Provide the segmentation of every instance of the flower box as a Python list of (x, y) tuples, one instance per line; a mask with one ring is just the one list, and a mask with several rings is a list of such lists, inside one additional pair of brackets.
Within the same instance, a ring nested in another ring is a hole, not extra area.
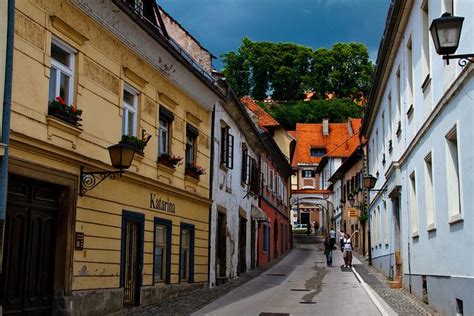
[(200, 179), (198, 178), (203, 174), (205, 174), (205, 169), (196, 165), (192, 164), (189, 164), (185, 169), (185, 175), (192, 177), (196, 179)]
[(182, 159), (184, 158), (177, 156), (164, 154), (158, 157), (158, 163), (162, 164), (173, 169), (182, 164)]
[(71, 114), (59, 109), (51, 107), (49, 107), (48, 110), (48, 115), (54, 116), (55, 117), (65, 122), (75, 126), (81, 126), (83, 125), (79, 122), (83, 119), (82, 118), (76, 115)]

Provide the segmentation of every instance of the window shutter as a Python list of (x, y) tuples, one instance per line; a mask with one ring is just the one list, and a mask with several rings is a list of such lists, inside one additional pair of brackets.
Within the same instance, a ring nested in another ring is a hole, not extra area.
[(227, 166), (229, 169), (233, 169), (233, 159), (234, 151), (233, 153), (234, 145), (234, 136), (229, 133), (228, 134), (228, 151)]
[(255, 159), (252, 159), (251, 162), (251, 186), (250, 190), (256, 194), (258, 194), (259, 190), (259, 170), (258, 165)]
[(221, 165), (227, 165), (228, 151), (228, 129), (229, 128), (223, 127), (221, 129)]
[(248, 180), (247, 175), (248, 166), (247, 165), (248, 162), (247, 153), (248, 152), (246, 148), (243, 148), (242, 153), (241, 179), (242, 184), (243, 183), (247, 183)]

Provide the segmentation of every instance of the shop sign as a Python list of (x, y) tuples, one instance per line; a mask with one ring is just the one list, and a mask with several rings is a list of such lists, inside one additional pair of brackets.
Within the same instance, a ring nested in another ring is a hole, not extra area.
[(170, 202), (159, 197), (154, 193), (150, 193), (150, 208), (171, 213), (175, 213), (175, 209), (176, 209), (175, 203)]
[(355, 217), (355, 218), (359, 217), (359, 212), (358, 208), (348, 208), (348, 217)]

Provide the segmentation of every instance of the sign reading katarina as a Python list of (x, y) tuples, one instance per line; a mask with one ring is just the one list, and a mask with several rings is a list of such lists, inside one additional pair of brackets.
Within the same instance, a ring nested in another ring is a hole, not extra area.
[(154, 193), (150, 193), (150, 208), (158, 210), (165, 211), (171, 213), (175, 213), (175, 209), (176, 207), (174, 203), (167, 201), (164, 200), (160, 197), (156, 197), (158, 196)]

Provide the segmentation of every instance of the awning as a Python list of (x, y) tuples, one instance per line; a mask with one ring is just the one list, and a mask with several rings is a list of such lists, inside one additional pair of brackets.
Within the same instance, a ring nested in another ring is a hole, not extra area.
[(268, 217), (262, 209), (253, 205), (251, 207), (251, 215), (252, 219), (259, 221), (268, 221)]

